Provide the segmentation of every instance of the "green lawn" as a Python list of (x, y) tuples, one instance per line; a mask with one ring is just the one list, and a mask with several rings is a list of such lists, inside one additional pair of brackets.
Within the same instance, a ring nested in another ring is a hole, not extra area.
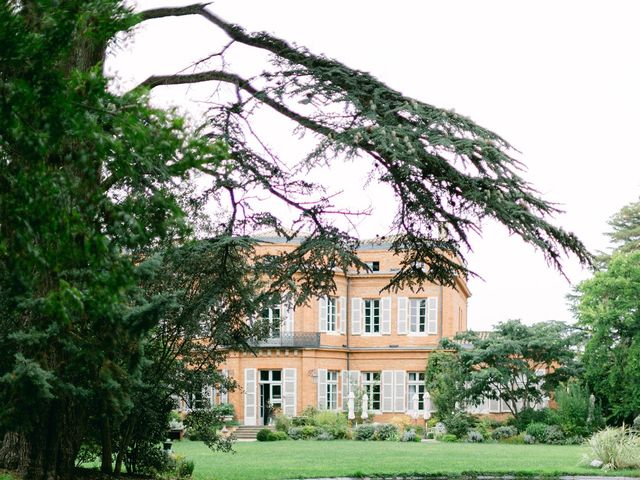
[[(465, 472), (539, 474), (544, 475), (565, 474), (602, 475), (602, 471), (577, 465), (584, 450), (578, 446), (438, 443), (431, 444), (421, 443), (335, 441), (322, 442), (314, 441), (247, 442), (235, 444), (235, 454), (213, 453), (200, 442), (174, 442), (174, 452), (195, 461), (194, 480), (266, 480), (323, 477), (377, 475), (384, 474), (444, 474), (453, 475)], [(617, 471), (615, 475), (640, 476), (640, 470), (634, 471)]]

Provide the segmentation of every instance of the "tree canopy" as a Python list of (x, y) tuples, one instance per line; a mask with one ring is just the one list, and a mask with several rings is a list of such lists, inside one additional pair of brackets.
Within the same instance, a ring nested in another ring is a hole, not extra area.
[(548, 396), (559, 383), (568, 379), (576, 373), (575, 348), (578, 342), (578, 334), (562, 322), (551, 321), (537, 323), (527, 327), (518, 320), (510, 320), (499, 324), (485, 336), (473, 331), (460, 332), (453, 340), (447, 339), (442, 340), (442, 346), (456, 351), (463, 369), (466, 373), (465, 391), (468, 402), (473, 404), (485, 398), (503, 400), (510, 412), (516, 416), (523, 410), (542, 403), (543, 397)]
[[(102, 445), (104, 471), (111, 471), (111, 450), (114, 436), (126, 435), (130, 415), (153, 377), (148, 370), (165, 365), (168, 372), (181, 371), (175, 363), (163, 364), (158, 354), (167, 327), (241, 345), (247, 333), (239, 321), (261, 303), (257, 295), (246, 294), (256, 271), (270, 280), (263, 290), (273, 295), (291, 295), (296, 303), (333, 290), (333, 270), (364, 266), (356, 257), (357, 238), (333, 225), (332, 197), (305, 175), (309, 167), (357, 158), (372, 176), (391, 186), (399, 203), (392, 246), (405, 262), (389, 287), (408, 285), (427, 279), (448, 285), (467, 271), (463, 255), (470, 231), (480, 229), (483, 218), (493, 218), (534, 246), (558, 269), (564, 252), (586, 263), (592, 259), (577, 237), (548, 222), (556, 210), (519, 175), (521, 167), (507, 141), (461, 115), (406, 97), (369, 75), (265, 33), (250, 34), (216, 16), (211, 5), (159, 9), (133, 14), (117, 0), (63, 1), (17, 0), (0, 4), (0, 398), (1, 466), (20, 469), (33, 479), (68, 478), (81, 443), (95, 429)], [(143, 20), (197, 14), (238, 44), (267, 53), (270, 60), (262, 72), (246, 79), (224, 66), (188, 74), (151, 77), (129, 93), (115, 94), (103, 72), (105, 49)], [(178, 114), (150, 106), (148, 90), (161, 86), (205, 81), (228, 85), (233, 97), (212, 108), (205, 123), (190, 128)], [(257, 107), (268, 107), (317, 137), (317, 148), (297, 164), (285, 166), (264, 142), (257, 142), (250, 131)], [(287, 235), (309, 232), (294, 251), (252, 263), (250, 234), (266, 226)], [(291, 226), (255, 202), (255, 192), (267, 193), (300, 213)], [(202, 206), (211, 201), (219, 203), (222, 213), (215, 223), (201, 217)], [(216, 351), (199, 351), (191, 341), (190, 352), (216, 364)], [(198, 255), (209, 259), (222, 270), (191, 260)], [(207, 179), (206, 191), (197, 190), (197, 177)], [(430, 265), (428, 269), (417, 268), (417, 261)], [(168, 358), (181, 358), (170, 349)]]

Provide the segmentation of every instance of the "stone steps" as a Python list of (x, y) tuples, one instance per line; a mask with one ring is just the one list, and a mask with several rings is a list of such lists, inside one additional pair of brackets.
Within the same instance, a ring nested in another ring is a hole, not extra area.
[(271, 426), (238, 426), (232, 434), (239, 440), (255, 440), (257, 433), (261, 430), (265, 428), (272, 430), (275, 429)]

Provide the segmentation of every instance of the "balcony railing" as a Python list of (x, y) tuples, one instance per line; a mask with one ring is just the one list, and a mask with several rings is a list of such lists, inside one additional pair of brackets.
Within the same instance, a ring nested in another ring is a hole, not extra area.
[(316, 332), (281, 332), (279, 336), (270, 337), (259, 341), (251, 342), (251, 345), (255, 347), (276, 347), (299, 348), (308, 348), (319, 347), (320, 343), (320, 333)]

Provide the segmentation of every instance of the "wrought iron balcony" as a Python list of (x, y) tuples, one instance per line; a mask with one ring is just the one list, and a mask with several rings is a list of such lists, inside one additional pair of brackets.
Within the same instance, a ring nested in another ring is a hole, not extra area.
[(270, 337), (259, 341), (251, 342), (251, 346), (258, 347), (285, 348), (308, 348), (319, 347), (320, 343), (320, 332), (282, 332), (277, 336)]

